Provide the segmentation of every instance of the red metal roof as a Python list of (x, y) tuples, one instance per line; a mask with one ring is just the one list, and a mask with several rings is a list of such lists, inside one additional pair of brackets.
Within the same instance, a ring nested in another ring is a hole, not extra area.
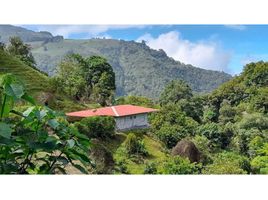
[(77, 117), (81, 117), (100, 116), (112, 116), (116, 117), (132, 115), (144, 113), (154, 112), (158, 110), (157, 109), (147, 108), (139, 106), (127, 105), (118, 105), (116, 106), (106, 107), (88, 110), (79, 111), (75, 112), (66, 113), (67, 116)]

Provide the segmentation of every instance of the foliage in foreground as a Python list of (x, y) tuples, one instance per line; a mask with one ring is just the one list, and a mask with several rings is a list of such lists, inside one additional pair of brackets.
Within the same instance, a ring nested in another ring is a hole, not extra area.
[[(79, 133), (75, 127), (68, 124), (68, 123), (63, 115), (55, 112), (47, 107), (35, 106), (30, 107), (23, 113), (13, 110), (15, 103), (23, 100), (31, 104), (35, 104), (34, 100), (26, 94), (21, 84), (10, 74), (6, 74), (0, 78), (1, 97), (0, 140), (0, 174), (43, 174), (66, 173), (65, 168), (69, 163), (78, 169), (83, 173), (87, 173), (86, 167), (91, 163), (88, 157), (89, 145), (89, 139), (85, 136)], [(17, 116), (12, 118), (12, 114)]]

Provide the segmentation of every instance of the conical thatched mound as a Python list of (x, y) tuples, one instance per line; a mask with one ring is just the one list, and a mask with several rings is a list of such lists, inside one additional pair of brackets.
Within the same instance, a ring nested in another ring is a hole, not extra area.
[(200, 160), (200, 153), (199, 151), (193, 142), (186, 140), (182, 140), (177, 143), (177, 144), (172, 150), (171, 154), (174, 156), (180, 156), (186, 158), (187, 158), (192, 162), (199, 162)]

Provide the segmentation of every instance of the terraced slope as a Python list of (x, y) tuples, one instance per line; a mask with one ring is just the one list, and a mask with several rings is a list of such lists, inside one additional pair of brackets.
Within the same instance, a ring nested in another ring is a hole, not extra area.
[(11, 73), (18, 77), (18, 79), (22, 81), (25, 85), (25, 88), (33, 95), (37, 93), (37, 92), (46, 91), (49, 89), (48, 78), (48, 77), (34, 69), (26, 65), (22, 62), (16, 58), (13, 57), (9, 55), (5, 52), (1, 50), (0, 51), (0, 75), (6, 73)]

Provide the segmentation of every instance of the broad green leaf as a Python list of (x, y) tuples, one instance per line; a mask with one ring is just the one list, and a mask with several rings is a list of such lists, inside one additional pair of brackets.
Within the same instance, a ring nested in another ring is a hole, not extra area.
[(4, 137), (8, 139), (11, 137), (12, 129), (11, 130), (10, 125), (6, 124), (7, 123), (0, 122), (0, 136)]
[(3, 108), (2, 106), (4, 105), (1, 105), (2, 118), (3, 117), (8, 117), (10, 112), (13, 108), (14, 104), (14, 99), (10, 96), (6, 95), (5, 98), (5, 103)]
[(74, 146), (75, 142), (73, 139), (69, 139), (68, 141), (67, 139), (68, 146), (71, 148)]
[(51, 119), (48, 121), (48, 125), (54, 129), (56, 129), (59, 125), (58, 121), (55, 119)]
[(34, 105), (36, 104), (34, 98), (33, 98), (26, 93), (25, 92), (21, 98), (26, 101)]
[(10, 96), (17, 99), (20, 99), (24, 94), (23, 86), (21, 84), (13, 83), (11, 84), (6, 84), (4, 88), (5, 89), (5, 93)]
[(70, 149), (70, 150), (74, 156), (82, 162), (90, 163), (90, 159), (87, 157), (89, 156), (87, 156), (82, 153), (81, 153), (78, 151), (74, 149)]
[(38, 111), (40, 110), (36, 110), (35, 115), (36, 116), (38, 120), (42, 120), (46, 115), (47, 112), (44, 110)]
[(33, 113), (31, 112), (36, 108), (33, 106), (31, 107), (30, 107), (25, 111), (23, 113), (24, 116), (27, 117), (31, 114), (29, 113)]

